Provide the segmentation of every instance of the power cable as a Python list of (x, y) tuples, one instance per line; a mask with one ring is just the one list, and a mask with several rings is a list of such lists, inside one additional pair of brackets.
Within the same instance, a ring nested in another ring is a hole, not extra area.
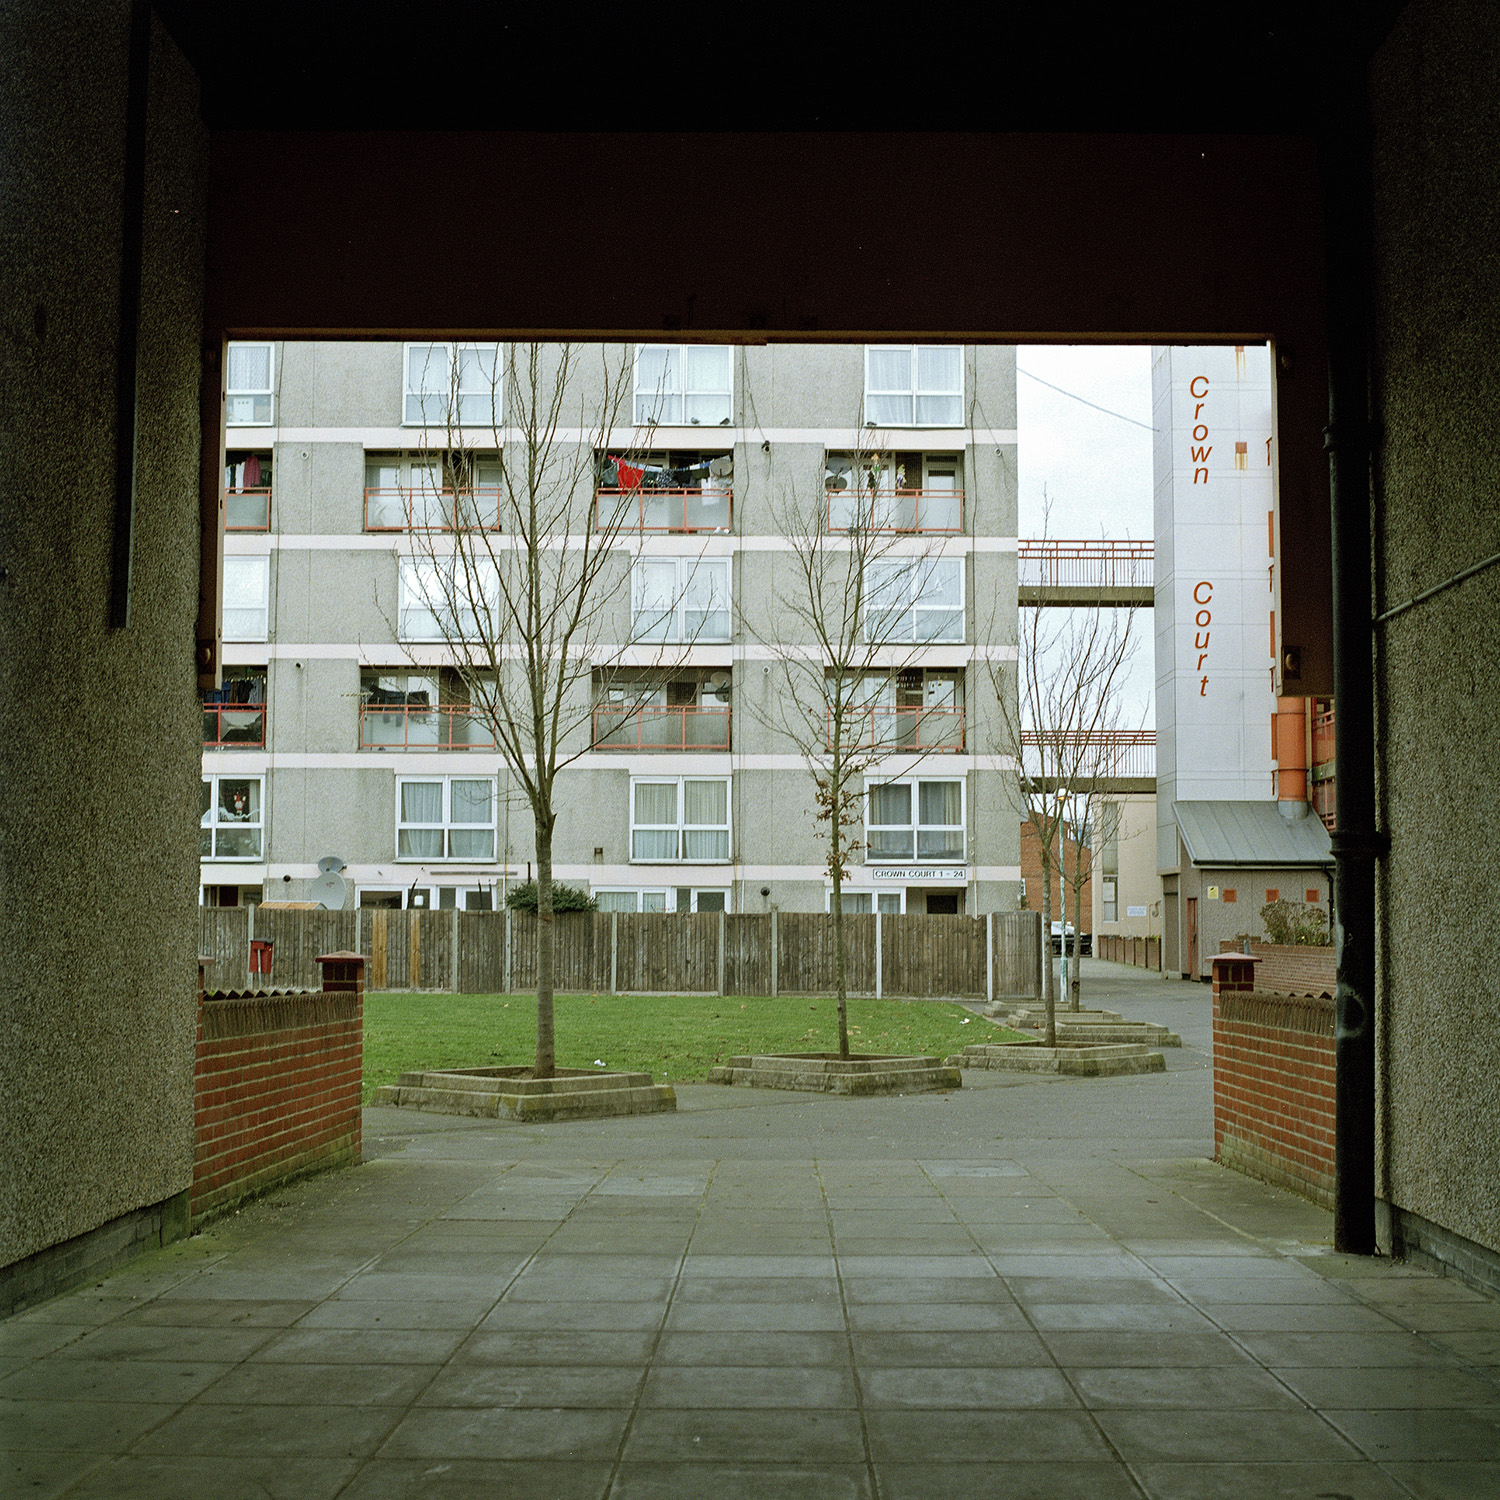
[(1140, 422), (1136, 419), (1102, 406), (1041, 378), (1017, 366), (1018, 372), (1050, 389), (1103, 413), (1117, 418), (1152, 432), (1156, 430), (1152, 425)]

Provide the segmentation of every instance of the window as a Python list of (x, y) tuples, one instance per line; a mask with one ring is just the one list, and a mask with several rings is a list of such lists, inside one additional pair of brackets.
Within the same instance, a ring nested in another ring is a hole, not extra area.
[(226, 380), (226, 426), (268, 426), (273, 423), (273, 385), (274, 347), (271, 343), (232, 343), (228, 345)]
[(263, 642), (268, 639), (269, 557), (225, 557), (224, 562), (223, 589), (223, 636), (226, 641), (246, 641)]
[(732, 351), (728, 346), (672, 345), (639, 345), (635, 363), (635, 423), (643, 425), (728, 426), (732, 419)]
[(365, 469), (365, 527), (366, 531), (444, 530), (497, 527), (503, 474), (499, 455), (456, 451), (448, 454), (367, 454)]
[(963, 425), (963, 349), (956, 346), (867, 346), (866, 355), (865, 416), (867, 427), (959, 427)]
[(225, 530), (240, 532), (267, 531), (270, 526), (270, 505), (272, 486), (272, 455), (269, 451), (251, 452), (237, 450), (227, 453), (225, 473)]
[(866, 640), (894, 642), (962, 642), (965, 633), (962, 559), (884, 559), (870, 564), (866, 580), (867, 603), (865, 622)]
[(403, 641), (446, 641), (495, 639), (499, 626), (499, 584), (492, 562), (470, 556), (468, 572), (455, 558), (444, 562), (418, 558), (401, 559), (399, 567), (398, 638)]
[[(875, 911), (881, 914), (901, 914), (905, 891), (885, 891), (877, 892), (844, 890), (841, 894), (842, 909), (846, 915), (870, 914)], [(829, 887), (825, 892), (825, 909), (832, 912), (832, 891)]]
[(1105, 876), (1102, 880), (1102, 921), (1106, 923), (1115, 923), (1118, 919), (1117, 879), (1113, 876)]
[(263, 778), (225, 776), (203, 777), (200, 824), (200, 858), (206, 860), (257, 860), (263, 856)]
[(489, 778), (436, 777), (432, 778), (397, 778), (397, 858), (434, 861), (448, 859), (493, 860), (495, 847), (495, 782)]
[(632, 639), (639, 641), (683, 642), (722, 642), (730, 640), (730, 559), (693, 558), (642, 558), (634, 564), (632, 572)]
[(728, 779), (683, 779), (633, 780), (631, 787), (631, 860), (650, 862), (716, 862), (729, 860), (730, 845)]
[(496, 344), (438, 344), (409, 344), (405, 346), (405, 388), (403, 423), (410, 426), (500, 426), (503, 420), (502, 372)]
[(406, 909), (490, 911), (494, 909), (493, 893), (490, 888), (440, 886), (428, 887), (413, 886), (404, 890)]
[(963, 861), (965, 854), (963, 781), (916, 780), (875, 785), (867, 788), (867, 861), (904, 860)]
[(636, 890), (595, 890), (590, 893), (596, 898), (598, 910), (602, 912), (665, 912), (675, 908), (675, 892), (670, 889)]

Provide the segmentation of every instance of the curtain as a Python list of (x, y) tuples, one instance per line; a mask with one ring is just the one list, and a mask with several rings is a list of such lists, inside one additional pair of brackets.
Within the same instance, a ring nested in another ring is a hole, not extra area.
[(487, 779), (473, 780), (454, 780), (451, 784), (451, 822), (455, 824), (492, 823), (493, 784)]
[(620, 891), (614, 892), (604, 891), (596, 893), (597, 909), (602, 912), (622, 912), (635, 913), (638, 905), (638, 894), (633, 891)]
[(677, 587), (677, 567), (675, 561), (641, 561), (636, 564), (634, 575), (634, 597), (633, 640), (664, 640), (675, 638), (675, 611)]
[(870, 391), (907, 392), (911, 390), (911, 361), (909, 347), (873, 348), (869, 351), (869, 387)]
[(685, 350), (684, 415), (686, 422), (699, 425), (720, 425), (730, 419), (732, 400), (731, 349), (723, 346), (690, 346)]
[(911, 787), (904, 784), (875, 786), (869, 788), (869, 816), (868, 821), (871, 826), (890, 826), (911, 825)]
[(228, 350), (227, 389), (231, 391), (263, 392), (269, 390), (271, 383), (271, 348), (266, 345), (231, 343)]
[(961, 785), (958, 781), (930, 782), (924, 781), (919, 784), (919, 822), (926, 826), (958, 826), (961, 821)]
[(918, 347), (916, 422), (922, 425), (958, 426), (962, 424), (962, 350), (956, 347)]
[(442, 824), (442, 784), (438, 782), (416, 782), (408, 781), (401, 784), (401, 823)]
[(638, 825), (669, 825), (675, 828), (677, 821), (677, 787), (675, 783), (661, 783), (639, 782), (634, 786), (634, 822)]
[(692, 781), (684, 781), (684, 824), (689, 825), (723, 826), (727, 824), (727, 782), (718, 780)]
[(698, 564), (689, 575), (684, 591), (684, 638), (691, 640), (729, 640), (728, 580), (729, 566), (727, 561), (705, 562)]
[(677, 423), (681, 421), (681, 386), (678, 348), (674, 346), (645, 346), (638, 348), (635, 383), (637, 422)]

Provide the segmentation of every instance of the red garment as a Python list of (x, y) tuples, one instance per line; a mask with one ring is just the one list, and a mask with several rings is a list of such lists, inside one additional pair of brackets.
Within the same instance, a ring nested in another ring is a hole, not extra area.
[(622, 460), (617, 459), (618, 487), (624, 489), (632, 489), (637, 487), (641, 482), (645, 474), (644, 468), (635, 467)]
[(259, 488), (261, 481), (261, 470), (259, 458), (254, 454), (250, 454), (243, 463), (243, 488)]

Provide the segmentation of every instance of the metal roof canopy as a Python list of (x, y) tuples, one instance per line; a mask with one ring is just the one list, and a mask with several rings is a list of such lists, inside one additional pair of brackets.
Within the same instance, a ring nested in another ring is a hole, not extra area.
[(1275, 802), (1226, 801), (1177, 801), (1173, 803), (1174, 818), (1189, 859), (1196, 867), (1274, 867), (1305, 866), (1328, 867), (1333, 864), (1330, 835), (1320, 818), (1310, 812), (1296, 820), (1284, 817)]

